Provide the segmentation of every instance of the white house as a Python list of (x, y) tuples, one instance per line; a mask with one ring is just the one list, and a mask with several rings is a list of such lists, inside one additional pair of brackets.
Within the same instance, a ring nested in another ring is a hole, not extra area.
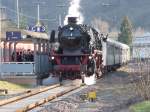
[(148, 33), (150, 32), (146, 33), (142, 36), (133, 38), (132, 45), (133, 46), (132, 53), (132, 57), (135, 58), (141, 58), (145, 59), (146, 58), (150, 58), (150, 33)]

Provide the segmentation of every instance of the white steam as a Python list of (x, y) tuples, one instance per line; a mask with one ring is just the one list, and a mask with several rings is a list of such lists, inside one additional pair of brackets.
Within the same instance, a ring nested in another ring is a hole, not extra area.
[(91, 75), (93, 76), (88, 77), (84, 77), (84, 83), (87, 85), (94, 85), (96, 83), (95, 74)]
[(77, 20), (77, 24), (82, 24), (84, 20), (82, 13), (80, 11), (80, 1), (82, 0), (70, 0), (70, 4), (69, 8), (68, 13), (65, 18), (64, 23), (65, 26), (68, 22), (68, 17), (77, 17), (78, 19)]

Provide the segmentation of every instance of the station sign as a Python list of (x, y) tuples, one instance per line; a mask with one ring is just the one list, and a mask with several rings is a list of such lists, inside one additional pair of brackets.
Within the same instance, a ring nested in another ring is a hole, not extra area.
[(21, 32), (19, 31), (7, 31), (6, 34), (6, 40), (9, 41), (14, 41), (21, 40)]
[(27, 29), (27, 30), (35, 32), (39, 32), (44, 33), (46, 30), (45, 26), (29, 26)]

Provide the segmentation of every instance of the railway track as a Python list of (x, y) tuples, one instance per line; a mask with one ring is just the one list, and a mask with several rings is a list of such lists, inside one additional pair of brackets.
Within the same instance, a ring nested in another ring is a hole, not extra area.
[(6, 100), (0, 101), (0, 112), (26, 112), (33, 109), (54, 99), (61, 96), (74, 90), (79, 88), (80, 86), (71, 85), (67, 85), (61, 86), (58, 84), (50, 86), (49, 87), (43, 88), (39, 90), (32, 91), (23, 95), (12, 98)]

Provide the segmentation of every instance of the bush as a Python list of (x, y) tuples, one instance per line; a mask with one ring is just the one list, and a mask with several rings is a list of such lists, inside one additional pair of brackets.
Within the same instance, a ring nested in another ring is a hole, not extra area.
[(130, 112), (150, 112), (150, 101), (144, 101), (144, 102), (136, 104), (130, 107)]

